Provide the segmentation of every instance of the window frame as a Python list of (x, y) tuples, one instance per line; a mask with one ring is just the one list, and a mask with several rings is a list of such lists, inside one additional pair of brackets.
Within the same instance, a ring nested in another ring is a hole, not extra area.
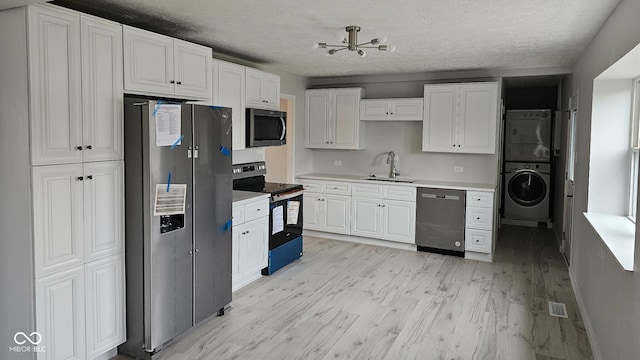
[(630, 160), (629, 169), (629, 188), (628, 211), (628, 216), (631, 221), (636, 222), (637, 214), (638, 182), (638, 176), (640, 172), (640, 77), (633, 78), (632, 99), (631, 122)]

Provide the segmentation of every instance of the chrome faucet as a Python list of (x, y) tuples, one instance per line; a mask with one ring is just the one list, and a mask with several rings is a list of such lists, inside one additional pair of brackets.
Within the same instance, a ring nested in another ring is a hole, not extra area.
[(392, 151), (391, 151), (387, 154), (387, 158), (386, 163), (391, 165), (390, 166), (390, 172), (389, 177), (394, 179), (397, 175), (401, 175), (399, 171), (396, 167), (396, 154)]

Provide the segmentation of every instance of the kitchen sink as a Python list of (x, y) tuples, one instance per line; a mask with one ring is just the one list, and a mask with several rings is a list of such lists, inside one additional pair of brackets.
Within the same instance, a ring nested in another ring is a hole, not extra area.
[(402, 183), (412, 183), (415, 181), (407, 180), (402, 180), (386, 178), (367, 178), (364, 180), (377, 181), (389, 182)]

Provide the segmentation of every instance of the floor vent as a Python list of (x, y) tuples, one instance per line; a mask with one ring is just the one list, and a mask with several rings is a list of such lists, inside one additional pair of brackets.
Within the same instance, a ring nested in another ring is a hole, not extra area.
[(549, 305), (549, 312), (551, 316), (559, 317), (564, 318), (568, 318), (566, 306), (564, 303), (561, 303), (549, 301), (548, 303)]

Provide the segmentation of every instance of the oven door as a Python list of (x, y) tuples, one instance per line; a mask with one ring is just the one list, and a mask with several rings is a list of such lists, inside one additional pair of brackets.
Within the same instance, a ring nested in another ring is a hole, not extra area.
[(303, 189), (297, 189), (293, 191), (276, 195), (271, 198), (270, 205), (269, 238), (269, 251), (296, 238), (302, 235), (303, 213)]

